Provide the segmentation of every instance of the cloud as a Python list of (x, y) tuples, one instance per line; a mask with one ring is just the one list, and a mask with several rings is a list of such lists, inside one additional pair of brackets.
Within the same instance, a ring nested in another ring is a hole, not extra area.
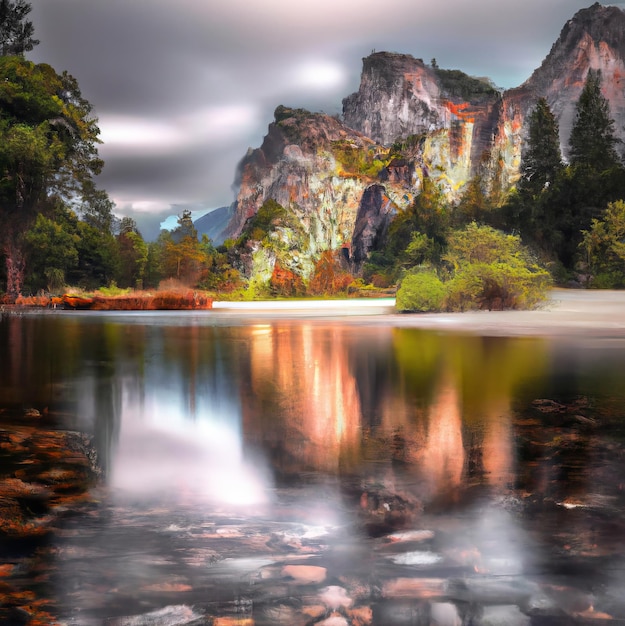
[(224, 206), (234, 200), (231, 188), (237, 164), (249, 148), (259, 146), (278, 104), (340, 114), (342, 99), (358, 88), (362, 58), (375, 49), (409, 53), (428, 61), (435, 56), (439, 65), (491, 78), (502, 87), (515, 86), (526, 80), (546, 55), (567, 20), (590, 0), (527, 0), (521, 4), (515, 0), (438, 0), (388, 0), (383, 6), (375, 0), (230, 0), (221, 3), (202, 0), (109, 0), (105, 2), (66, 0), (32, 0), (32, 17), (40, 44), (29, 56), (33, 61), (50, 63), (58, 71), (67, 70), (77, 78), (84, 96), (94, 105), (105, 144), (100, 149), (106, 164), (99, 181), (120, 207), (149, 206), (156, 212), (159, 207), (177, 204)]

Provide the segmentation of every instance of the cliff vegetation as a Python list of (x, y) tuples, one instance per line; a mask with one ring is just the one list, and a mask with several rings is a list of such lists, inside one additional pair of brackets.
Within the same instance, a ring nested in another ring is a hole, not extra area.
[[(21, 52), (37, 42), (27, 37), (0, 56), (0, 160), (1, 280), (4, 301), (69, 293), (92, 295), (97, 290), (157, 290), (159, 286), (200, 293), (206, 298), (248, 298), (396, 293), (402, 310), (534, 307), (549, 284), (601, 287), (625, 287), (625, 256), (621, 249), (625, 173), (622, 142), (625, 138), (625, 98), (618, 82), (625, 73), (625, 12), (596, 4), (570, 19), (540, 68), (521, 87), (503, 92), (489, 81), (402, 54), (377, 52), (364, 59), (359, 90), (344, 99), (342, 117), (278, 105), (262, 145), (244, 156), (236, 179), (240, 184), (233, 204), (219, 211), (229, 224), (213, 240), (199, 235), (188, 211), (179, 216), (177, 228), (149, 244), (131, 219), (116, 220), (107, 193), (96, 188), (93, 177), (100, 169), (97, 122), (73, 77), (24, 60)], [(490, 249), (489, 257), (477, 259), (473, 248)], [(20, 97), (29, 106), (17, 106)]]

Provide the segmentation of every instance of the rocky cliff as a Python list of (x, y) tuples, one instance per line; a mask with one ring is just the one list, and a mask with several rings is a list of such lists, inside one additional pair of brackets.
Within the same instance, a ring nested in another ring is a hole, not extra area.
[(614, 6), (605, 6), (595, 3), (591, 7), (581, 10), (564, 26), (558, 39), (541, 65), (524, 84), (505, 93), (504, 97), (508, 111), (523, 121), (538, 97), (545, 97), (560, 125), (561, 146), (564, 155), (568, 155), (568, 142), (575, 114), (575, 105), (581, 93), (589, 69), (602, 71), (602, 92), (609, 102), (617, 136), (625, 141), (625, 12)]
[(576, 103), (590, 68), (602, 71), (604, 94), (609, 100), (618, 135), (625, 140), (625, 13), (617, 8), (596, 4), (577, 13), (566, 25), (542, 64), (522, 86), (503, 92), (484, 79), (473, 78), (457, 70), (445, 70), (404, 54), (377, 52), (364, 59), (359, 90), (343, 100), (343, 119), (279, 106), (261, 147), (250, 151), (240, 164), (239, 189), (232, 216), (223, 237), (238, 237), (249, 219), (270, 197), (295, 214), (304, 226), (306, 238), (301, 247), (311, 260), (325, 249), (348, 248), (356, 271), (396, 212), (411, 204), (424, 176), (432, 177), (453, 203), (461, 197), (465, 185), (477, 174), (494, 191), (506, 191), (517, 181), (528, 115), (539, 97), (545, 96), (560, 124), (563, 152), (565, 156)]
[[(237, 237), (242, 231), (247, 220), (254, 215), (267, 199), (272, 199), (293, 212), (304, 227), (306, 241), (301, 241), (300, 253), (313, 258), (325, 250), (354, 246), (359, 258), (365, 258), (375, 237), (366, 226), (370, 222), (376, 232), (397, 209), (410, 203), (418, 191), (419, 183), (414, 167), (396, 158), (390, 148), (381, 145), (331, 116), (279, 106), (261, 147), (248, 153), (241, 163), (236, 210), (225, 231), (225, 237)], [(384, 180), (384, 193), (368, 192), (369, 188), (378, 189), (380, 179)], [(297, 259), (300, 268), (312, 266)]]
[(485, 155), (489, 156), (493, 146), (493, 137), (501, 109), (501, 93), (486, 80), (473, 78), (459, 71), (441, 69), (425, 65), (422, 60), (405, 55), (382, 52), (375, 53), (364, 59), (359, 91), (343, 100), (343, 114), (345, 123), (385, 146), (412, 136), (423, 136), (425, 140), (418, 164), (428, 176), (434, 177), (451, 199), (457, 199), (461, 189), (470, 177), (476, 174), (478, 166)]

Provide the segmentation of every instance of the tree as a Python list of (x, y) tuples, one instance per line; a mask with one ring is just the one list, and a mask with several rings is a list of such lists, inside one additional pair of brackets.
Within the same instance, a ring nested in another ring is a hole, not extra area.
[(78, 240), (76, 246), (78, 253), (78, 266), (69, 272), (68, 276), (70, 284), (76, 284), (86, 289), (93, 289), (111, 284), (119, 274), (120, 260), (117, 243), (112, 233), (100, 229), (84, 221), (78, 220), (77, 225)]
[(532, 197), (538, 195), (552, 184), (563, 167), (559, 138), (559, 126), (545, 98), (539, 98), (534, 109), (529, 116), (527, 144), (521, 162), (521, 178), (517, 187), (522, 195)]
[(193, 223), (190, 211), (186, 210), (178, 217), (178, 226), (171, 232), (163, 231), (159, 237), (161, 270), (165, 277), (177, 279), (189, 284), (196, 284), (201, 279), (206, 260), (206, 253), (198, 239), (197, 230)]
[(550, 282), (550, 274), (535, 263), (528, 249), (522, 245), (520, 237), (507, 234), (488, 226), (482, 226), (472, 223), (462, 230), (451, 233), (448, 242), (448, 249), (444, 259), (452, 268), (452, 277), (448, 289), (446, 305), (451, 309), (483, 308), (518, 309), (531, 308), (543, 299)]
[(432, 254), (439, 254), (444, 247), (450, 220), (449, 208), (440, 189), (432, 179), (426, 176), (423, 180), (421, 192), (415, 199), (410, 207), (397, 215), (390, 225), (387, 239), (384, 243), (387, 253), (396, 259), (401, 259), (413, 241), (413, 236), (415, 232), (425, 235), (432, 243)]
[(78, 267), (79, 258), (77, 246), (79, 242), (78, 228), (76, 216), (59, 202), (54, 212), (49, 218), (39, 213), (33, 226), (25, 235), (24, 239), (28, 265), (28, 272), (25, 279), (28, 287), (34, 292), (44, 289), (52, 293), (59, 293), (63, 289), (69, 272), (74, 270)]
[(531, 308), (543, 299), (550, 282), (549, 274), (534, 262), (530, 253), (522, 244), (518, 236), (508, 235), (491, 227), (471, 223), (464, 229), (450, 232), (448, 239), (448, 248), (437, 274), (432, 270), (406, 275), (398, 290), (398, 309), (406, 311), (462, 310), (480, 308), (493, 308), (508, 309)]
[(36, 65), (19, 57), (0, 57), (0, 248), (4, 254), (7, 272), (7, 294), (15, 298), (22, 290), (26, 260), (24, 254), (24, 234), (35, 221), (39, 213), (52, 211), (57, 197), (69, 200), (88, 197), (94, 191), (93, 176), (99, 173), (103, 164), (97, 153), (98, 133), (97, 120), (92, 115), (92, 107), (82, 96), (75, 79), (66, 73), (59, 75), (47, 64)]
[(614, 121), (611, 117), (609, 104), (601, 91), (601, 72), (590, 69), (588, 73), (582, 92), (576, 106), (576, 117), (571, 132), (569, 141), (570, 153), (570, 163), (574, 166), (585, 166), (598, 171), (604, 171), (622, 164), (615, 148), (618, 141), (615, 135)]
[(481, 223), (492, 220), (495, 213), (494, 208), (495, 204), (493, 200), (485, 190), (484, 182), (482, 176), (478, 175), (469, 180), (464, 189), (463, 194), (458, 204), (453, 211), (453, 221), (456, 226), (461, 227), (474, 221)]
[(26, 20), (26, 18), (33, 8), (23, 0), (16, 0), (14, 3), (9, 0), (0, 0), (0, 56), (11, 56), (22, 55), (26, 52), (32, 50), (35, 45), (38, 45), (39, 41), (33, 38), (34, 32), (34, 27), (31, 21)]
[(593, 219), (590, 229), (582, 232), (583, 237), (579, 247), (584, 252), (586, 265), (589, 272), (589, 285), (593, 287), (606, 288), (621, 288), (625, 286), (625, 202), (621, 200), (609, 204), (602, 219)]
[(321, 255), (315, 265), (313, 274), (308, 287), (309, 292), (314, 295), (333, 295), (345, 291), (355, 278), (342, 268), (338, 251), (326, 250)]
[[(143, 289), (149, 253), (148, 247), (131, 218), (123, 218), (121, 231), (117, 236), (118, 251), (120, 259), (117, 283), (121, 288), (131, 287), (139, 289)], [(135, 225), (130, 225), (131, 221)]]

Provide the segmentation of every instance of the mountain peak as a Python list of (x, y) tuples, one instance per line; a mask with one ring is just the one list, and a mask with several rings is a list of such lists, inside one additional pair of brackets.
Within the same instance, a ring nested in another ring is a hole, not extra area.
[[(541, 65), (521, 87), (510, 91), (510, 95), (515, 93), (533, 102), (540, 96), (545, 97), (559, 122), (562, 151), (566, 155), (568, 151), (568, 140), (575, 115), (575, 104), (579, 98), (589, 69), (601, 71), (603, 93), (609, 101), (613, 118), (621, 120), (625, 106), (625, 11), (615, 6), (602, 5), (598, 2), (589, 7), (580, 10), (564, 25), (559, 36)], [(625, 139), (625, 132), (619, 126), (617, 133), (620, 139)]]

